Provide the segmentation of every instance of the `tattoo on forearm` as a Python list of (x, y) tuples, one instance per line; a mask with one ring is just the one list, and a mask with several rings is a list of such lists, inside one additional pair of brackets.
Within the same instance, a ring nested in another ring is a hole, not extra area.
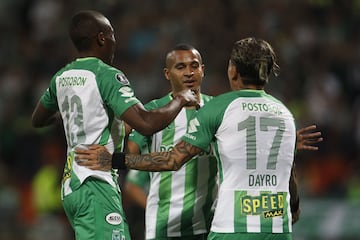
[(201, 152), (201, 149), (197, 148), (190, 144), (185, 142), (181, 142), (175, 146), (172, 151), (168, 152), (160, 152), (152, 153), (144, 155), (126, 155), (126, 160), (125, 162), (128, 167), (143, 170), (154, 171), (177, 170), (186, 162), (190, 159), (197, 154)]

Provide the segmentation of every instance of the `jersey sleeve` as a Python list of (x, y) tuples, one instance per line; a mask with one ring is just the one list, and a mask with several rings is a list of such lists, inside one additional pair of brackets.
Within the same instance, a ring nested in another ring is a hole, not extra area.
[(115, 68), (108, 68), (102, 71), (100, 75), (99, 86), (100, 92), (105, 103), (107, 105), (114, 111), (115, 115), (119, 117), (130, 107), (140, 102), (136, 97), (130, 83), (124, 74), (119, 70)]
[(150, 177), (149, 172), (131, 169), (126, 176), (126, 181), (136, 185), (145, 190), (147, 189), (150, 182)]
[(40, 101), (45, 108), (54, 111), (58, 111), (58, 106), (56, 94), (56, 89), (55, 78), (53, 78), (50, 83), (49, 87), (48, 88), (44, 93), (40, 99)]
[(206, 150), (208, 146), (214, 139), (215, 134), (221, 122), (223, 111), (219, 105), (219, 101), (215, 101), (211, 100), (198, 111), (189, 122), (187, 128), (187, 132), (182, 138), (182, 140), (202, 149)]
[(129, 134), (128, 141), (131, 141), (137, 144), (142, 154), (146, 154), (150, 152), (151, 142), (151, 137), (141, 135), (140, 133), (135, 130), (131, 130), (133, 131)]

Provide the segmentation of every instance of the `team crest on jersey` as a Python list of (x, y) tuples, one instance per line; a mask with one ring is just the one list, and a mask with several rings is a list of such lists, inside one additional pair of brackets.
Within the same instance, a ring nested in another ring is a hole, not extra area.
[(124, 240), (125, 238), (125, 236), (121, 236), (120, 231), (118, 230), (113, 230), (112, 235), (112, 240)]
[(129, 85), (129, 82), (125, 75), (122, 73), (118, 73), (115, 75), (115, 79), (121, 83), (121, 84), (125, 85)]

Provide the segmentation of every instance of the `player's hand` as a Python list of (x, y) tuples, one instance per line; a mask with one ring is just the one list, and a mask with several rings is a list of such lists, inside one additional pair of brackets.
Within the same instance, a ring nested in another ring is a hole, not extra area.
[(323, 141), (323, 139), (321, 136), (321, 131), (313, 132), (316, 128), (318, 126), (314, 125), (311, 125), (304, 128), (299, 129), (296, 133), (297, 137), (296, 148), (298, 150), (307, 150), (314, 151), (318, 150), (318, 147), (313, 145), (315, 144)]
[(181, 100), (184, 104), (184, 106), (195, 106), (197, 110), (198, 109), (200, 108), (199, 101), (197, 97), (197, 93), (189, 89), (186, 90), (183, 90), (177, 93), (174, 97), (180, 98)]
[(78, 165), (86, 167), (93, 170), (107, 171), (111, 170), (112, 166), (112, 156), (104, 146), (100, 145), (90, 145), (87, 149), (79, 148), (75, 148), (74, 153), (75, 151), (75, 160)]

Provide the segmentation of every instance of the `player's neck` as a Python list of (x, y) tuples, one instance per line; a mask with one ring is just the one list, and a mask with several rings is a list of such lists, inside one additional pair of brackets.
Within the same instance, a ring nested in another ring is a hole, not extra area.
[(240, 87), (240, 91), (241, 89), (244, 90), (264, 90), (264, 86), (257, 85), (251, 84), (244, 84)]

